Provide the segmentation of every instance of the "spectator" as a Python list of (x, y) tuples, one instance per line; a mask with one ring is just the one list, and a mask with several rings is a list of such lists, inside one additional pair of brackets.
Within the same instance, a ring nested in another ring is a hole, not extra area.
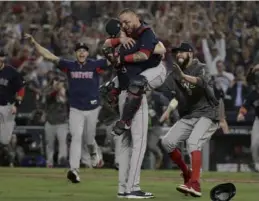
[(227, 93), (226, 98), (229, 101), (225, 101), (227, 102), (227, 108), (229, 109), (233, 109), (240, 108), (243, 103), (244, 99), (248, 94), (249, 92), (249, 88), (247, 85), (246, 79), (245, 76), (244, 67), (242, 66), (238, 66), (236, 69), (236, 76), (234, 81), (233, 86), (228, 89), (226, 95)]
[(225, 35), (222, 33), (224, 32), (216, 32), (212, 31), (210, 34), (214, 37), (216, 38), (215, 45), (214, 43), (210, 51), (210, 49), (208, 44), (208, 40), (210, 36), (207, 32), (205, 38), (202, 39), (202, 47), (204, 55), (205, 61), (208, 67), (211, 74), (213, 75), (217, 74), (217, 62), (220, 61), (224, 62), (225, 61), (226, 53), (226, 46)]
[(231, 73), (225, 71), (225, 66), (222, 60), (218, 60), (216, 64), (217, 69), (217, 73), (215, 77), (215, 81), (219, 84), (224, 93), (225, 94), (228, 88), (231, 87), (234, 79), (234, 75)]

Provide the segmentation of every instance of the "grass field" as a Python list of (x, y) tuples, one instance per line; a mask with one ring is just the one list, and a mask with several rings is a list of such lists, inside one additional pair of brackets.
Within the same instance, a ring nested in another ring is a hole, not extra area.
[[(113, 170), (97, 169), (93, 170), (89, 169), (85, 170), (81, 170), (81, 178), (82, 182), (79, 184), (71, 184), (66, 179), (66, 169), (52, 169), (18, 168), (0, 168), (0, 200), (3, 201), (83, 201), (111, 201), (118, 200), (116, 196), (117, 190), (117, 171)], [(186, 197), (179, 193), (175, 189), (176, 185), (182, 182), (178, 171), (142, 171), (141, 183), (142, 189), (154, 193), (157, 201), (179, 201), (183, 200), (188, 201), (198, 200), (203, 201), (209, 201), (209, 192), (211, 188), (217, 184), (231, 181), (237, 186), (237, 192), (236, 197), (232, 200), (239, 201), (259, 201), (259, 174), (245, 173), (202, 173), (202, 182), (203, 198), (198, 198)]]

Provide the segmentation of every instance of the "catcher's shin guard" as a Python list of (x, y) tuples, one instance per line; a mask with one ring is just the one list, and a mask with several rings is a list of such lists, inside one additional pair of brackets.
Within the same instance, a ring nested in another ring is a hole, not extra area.
[(125, 102), (124, 106), (121, 120), (124, 122), (131, 122), (131, 121), (139, 108), (140, 107), (143, 95), (145, 92), (147, 85), (147, 81), (145, 77), (141, 75), (138, 76), (130, 81), (130, 84), (128, 90), (128, 95)]

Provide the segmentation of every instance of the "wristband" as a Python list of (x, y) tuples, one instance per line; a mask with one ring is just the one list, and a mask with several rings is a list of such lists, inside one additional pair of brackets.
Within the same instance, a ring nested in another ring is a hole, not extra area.
[(111, 38), (110, 40), (112, 47), (115, 47), (120, 44), (120, 39), (118, 38)]
[(133, 54), (129, 54), (131, 55), (127, 55), (124, 57), (123, 58), (124, 61), (130, 63), (134, 62), (134, 58)]

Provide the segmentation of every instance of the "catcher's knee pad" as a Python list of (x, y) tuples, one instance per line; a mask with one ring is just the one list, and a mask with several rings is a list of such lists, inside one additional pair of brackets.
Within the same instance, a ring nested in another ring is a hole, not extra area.
[(130, 80), (130, 81), (128, 89), (128, 93), (129, 92), (134, 95), (138, 96), (142, 96), (142, 94), (145, 94), (147, 87), (148, 82), (145, 76), (141, 75), (139, 75), (137, 76)]

